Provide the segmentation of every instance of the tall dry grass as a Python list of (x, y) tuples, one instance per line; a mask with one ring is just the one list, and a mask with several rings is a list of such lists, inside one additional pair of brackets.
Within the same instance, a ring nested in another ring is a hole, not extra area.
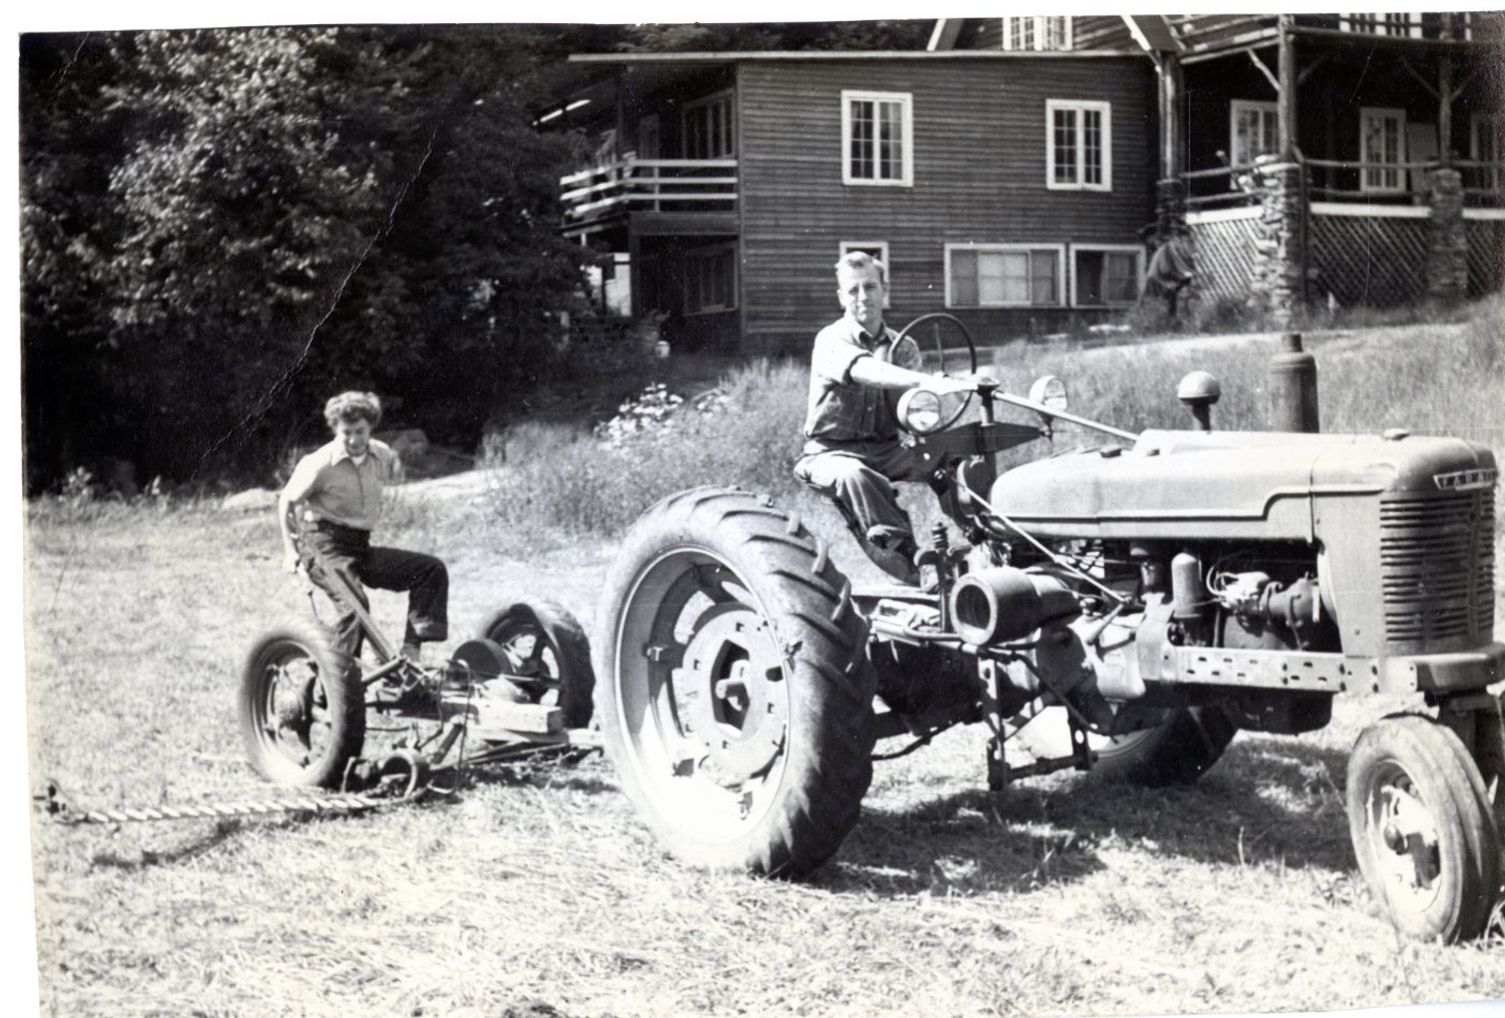
[[(737, 485), (790, 500), (801, 496), (790, 470), (798, 454), (809, 372), (803, 360), (755, 360), (729, 370), (719, 385), (726, 398), (716, 413), (698, 413), (687, 403), (656, 426), (629, 437), (615, 447), (596, 438), (582, 425), (527, 424), (516, 427), (506, 461), (491, 463), (492, 503), (501, 527), (536, 534), (618, 534), (648, 506), (673, 491), (708, 483)], [(1456, 435), (1505, 451), (1505, 356), (1501, 355), (1505, 305), (1499, 299), (1479, 305), (1465, 323), (1405, 326), (1314, 335), (1305, 344), (1319, 363), (1320, 419), (1323, 431), (1379, 431), (1390, 427)], [(1212, 416), (1219, 430), (1264, 430), (1270, 419), (1270, 357), (1279, 350), (1278, 336), (1191, 338), (1111, 347), (1009, 345), (984, 352), (984, 366), (1012, 392), (1025, 393), (1034, 377), (1051, 373), (1067, 380), (1073, 412), (1131, 430), (1189, 427), (1189, 415), (1174, 397), (1176, 382), (1191, 369), (1211, 370), (1221, 381), (1222, 397)], [(1069, 428), (1061, 428), (1054, 445), (1061, 449), (1101, 439)], [(1048, 454), (1052, 448), (1038, 442), (1015, 451), (1005, 465)]]

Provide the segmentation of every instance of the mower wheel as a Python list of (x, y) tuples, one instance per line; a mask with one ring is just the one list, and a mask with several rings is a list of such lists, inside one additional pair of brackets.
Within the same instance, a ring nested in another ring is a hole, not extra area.
[(702, 868), (793, 875), (812, 870), (834, 853), (855, 824), (872, 772), (874, 674), (865, 657), (866, 623), (851, 601), (849, 582), (830, 560), (826, 545), (770, 500), (733, 489), (700, 488), (673, 495), (647, 511), (630, 530), (609, 572), (597, 609), (596, 662), (603, 681), (598, 694), (604, 742), (622, 787), (662, 844), (678, 857)]
[[(1175, 710), (1163, 724), (1118, 736), (1088, 735), (1089, 748), (1097, 756), (1089, 774), (1093, 780), (1117, 781), (1151, 788), (1193, 784), (1220, 759), (1238, 728), (1218, 706), (1207, 706)], [(1050, 707), (1021, 730), (1017, 738), (1035, 757), (1046, 758), (1070, 755), (1071, 743), (1065, 707)]]
[(590, 723), (595, 681), (589, 642), (580, 623), (567, 609), (552, 601), (538, 600), (510, 604), (492, 613), (476, 631), (477, 638), (493, 641), (505, 651), (512, 673), (531, 681), (516, 684), (522, 701), (559, 707), (567, 728), (582, 728)]
[(283, 785), (340, 788), (347, 762), (361, 753), (365, 730), (364, 692), (360, 676), (350, 657), (337, 649), (321, 628), (297, 619), (263, 634), (251, 648), (242, 671), (239, 701), (240, 724), (251, 765), (266, 778)]
[(1346, 796), (1351, 838), (1362, 873), (1393, 926), (1402, 934), (1415, 940), (1454, 942), (1475, 938), (1485, 929), (1499, 886), (1499, 834), (1481, 774), (1462, 743), (1452, 731), (1421, 715), (1405, 714), (1383, 718), (1362, 731), (1348, 762)]

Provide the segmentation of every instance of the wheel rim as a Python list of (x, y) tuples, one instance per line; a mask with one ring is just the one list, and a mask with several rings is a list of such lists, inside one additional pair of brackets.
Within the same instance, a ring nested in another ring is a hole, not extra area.
[(316, 767), (331, 750), (334, 742), (328, 691), (316, 656), (306, 648), (294, 643), (283, 643), (270, 649), (261, 661), (262, 684), (253, 705), (256, 736), (269, 764), (275, 767), (303, 771)]
[(491, 628), (485, 636), (501, 646), (505, 655), (505, 665), (509, 674), (528, 679), (526, 683), (513, 683), (531, 703), (562, 707), (564, 675), (557, 648), (551, 642), (545, 629), (533, 619), (515, 617), (506, 619)]
[(1431, 907), (1441, 892), (1442, 878), (1442, 855), (1436, 817), (1407, 770), (1392, 762), (1378, 771), (1366, 797), (1366, 830), (1379, 884), (1397, 913), (1421, 914)]
[(678, 548), (648, 563), (631, 586), (619, 624), (615, 668), (617, 718), (626, 758), (621, 764), (630, 769), (658, 812), (680, 832), (704, 841), (727, 842), (756, 826), (773, 804), (788, 755), (789, 681), (766, 613), (740, 575), (716, 554), (705, 548)]

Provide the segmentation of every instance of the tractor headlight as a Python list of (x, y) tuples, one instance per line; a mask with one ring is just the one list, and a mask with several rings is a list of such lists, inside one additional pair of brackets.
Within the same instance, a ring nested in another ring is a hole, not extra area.
[(1031, 401), (1058, 412), (1066, 412), (1068, 405), (1066, 387), (1064, 381), (1052, 375), (1038, 377), (1032, 384), (1027, 396)]
[(941, 399), (937, 393), (921, 388), (914, 388), (906, 392), (900, 399), (897, 410), (899, 420), (907, 430), (917, 435), (927, 435), (938, 429), (942, 421), (941, 412), (942, 408)]

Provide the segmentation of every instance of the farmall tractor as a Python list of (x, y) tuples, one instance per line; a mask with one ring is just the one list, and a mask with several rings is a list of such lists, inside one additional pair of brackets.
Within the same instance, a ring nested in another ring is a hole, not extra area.
[[(1337, 694), (1413, 694), (1418, 706), (1365, 728), (1349, 756), (1346, 797), (1352, 843), (1362, 872), (1396, 928), (1415, 939), (1465, 940), (1485, 930), (1500, 889), (1501, 712), (1487, 686), (1502, 679), (1505, 645), (1493, 641), (1493, 454), (1465, 440), (1404, 434), (1231, 433), (1209, 430), (1206, 407), (1217, 395), (1213, 378), (1194, 372), (1182, 384), (1200, 427), (1135, 434), (1068, 414), (1060, 381), (1042, 378), (1024, 399), (981, 379), (961, 407), (922, 387), (904, 395), (897, 414), (930, 468), (930, 484), (949, 522), (919, 556), (922, 582), (855, 589), (798, 515), (743, 490), (708, 487), (677, 493), (650, 509), (627, 535), (600, 597), (594, 641), (597, 718), (622, 785), (665, 847), (693, 865), (776, 874), (808, 872), (836, 852), (858, 817), (877, 740), (906, 734), (919, 742), (959, 722), (989, 726), (989, 786), (1061, 768), (1096, 769), (1141, 784), (1192, 783), (1217, 761), (1239, 729), (1296, 735), (1326, 726)], [(997, 454), (1050, 436), (1064, 422), (1098, 433), (1103, 443), (997, 471)], [(1058, 755), (1010, 767), (1003, 744), (1064, 713), (1070, 734)]]

